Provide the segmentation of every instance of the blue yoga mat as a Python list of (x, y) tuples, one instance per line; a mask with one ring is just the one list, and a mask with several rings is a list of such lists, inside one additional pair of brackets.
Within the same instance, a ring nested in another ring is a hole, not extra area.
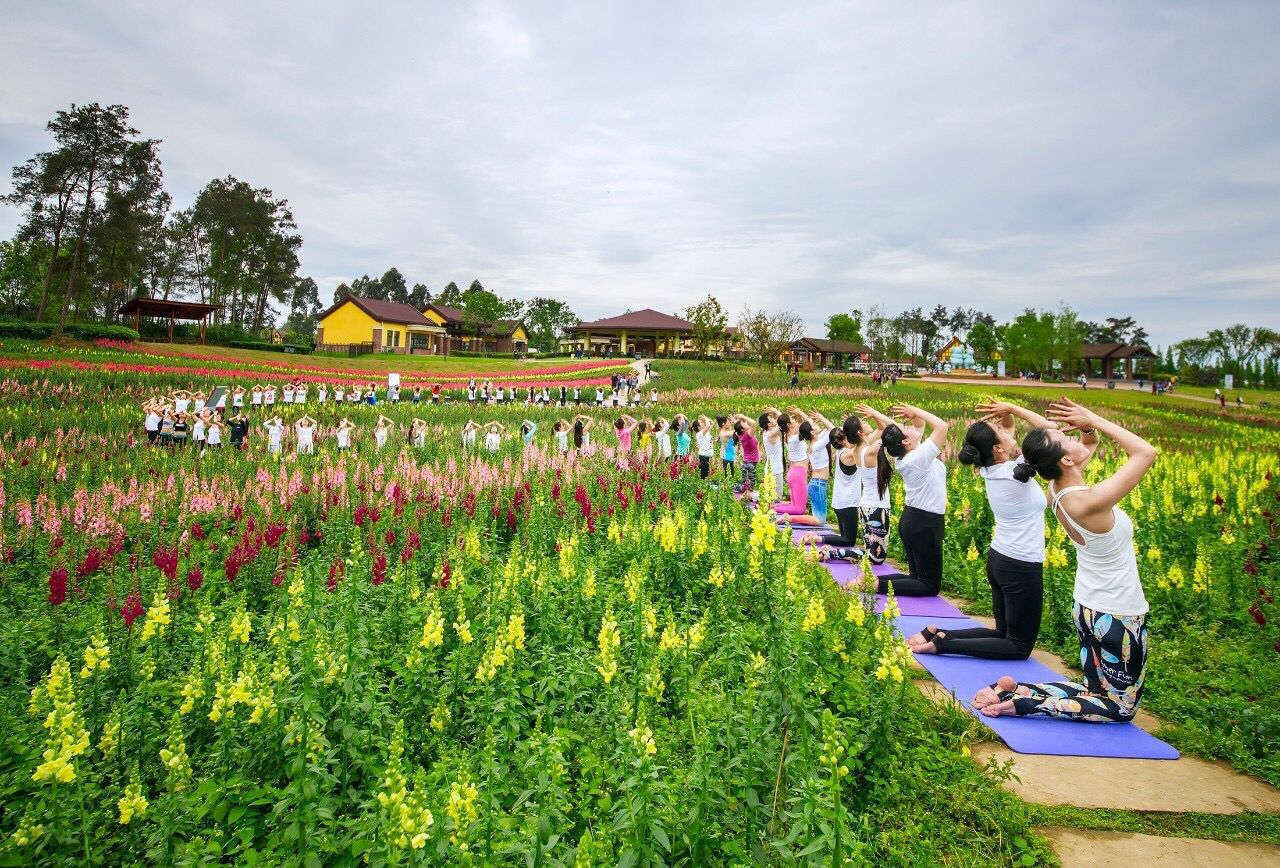
[[(989, 718), (972, 708), (969, 704), (977, 690), (992, 684), (1002, 675), (1010, 675), (1020, 682), (1030, 683), (1065, 680), (1065, 676), (1032, 659), (1021, 661), (988, 660), (957, 655), (916, 654), (915, 659), (985, 725), (994, 731), (1010, 748), (1019, 753), (1113, 758), (1178, 759), (1179, 751), (1132, 723), (1087, 723), (1043, 716)], [(904, 615), (897, 619), (895, 626), (903, 636), (913, 635), (934, 622), (934, 618)], [(970, 619), (953, 619), (941, 628), (964, 629), (983, 626)]]

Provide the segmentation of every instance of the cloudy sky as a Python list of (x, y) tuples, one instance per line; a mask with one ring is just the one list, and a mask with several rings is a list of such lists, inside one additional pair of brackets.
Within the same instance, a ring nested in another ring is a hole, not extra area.
[[(433, 289), (478, 278), (503, 296), (560, 296), (586, 319), (649, 305), (672, 313), (712, 292), (735, 314), (744, 306), (795, 309), (817, 335), (827, 314), (857, 307), (974, 306), (1002, 317), (1067, 300), (1086, 318), (1133, 314), (1161, 344), (1236, 321), (1280, 327), (1280, 11), (1278, 3), (633, 3), (346, 3), (72, 3), (9, 4), (0, 38), (0, 166), (13, 166), (48, 145), (44, 122), (72, 102), (124, 103), (143, 134), (160, 139), (168, 186), (180, 208), (211, 178), (230, 174), (289, 198), (304, 238), (303, 273), (316, 277), (326, 301), (337, 282), (392, 266)], [(0, 206), (0, 234), (11, 234), (19, 215)]]

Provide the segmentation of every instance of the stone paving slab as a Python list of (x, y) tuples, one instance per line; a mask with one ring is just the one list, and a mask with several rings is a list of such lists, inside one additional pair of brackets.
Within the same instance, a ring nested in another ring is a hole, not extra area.
[(971, 747), (973, 759), (983, 765), (992, 757), (1002, 764), (1011, 760), (1017, 780), (1008, 780), (1003, 786), (1025, 801), (1038, 804), (1141, 811), (1188, 812), (1235, 814), (1246, 812), (1280, 812), (1280, 791), (1261, 780), (1239, 773), (1226, 763), (1185, 756), (1177, 760), (1110, 759), (1089, 757), (1064, 757), (1017, 753), (998, 743), (979, 743)]
[(1136, 866), (1158, 865), (1162, 868), (1236, 868), (1240, 866), (1280, 866), (1280, 847), (1262, 844), (1216, 841), (1188, 838), (1168, 838), (1135, 833), (1105, 832), (1052, 827), (1037, 830), (1051, 845), (1061, 860), (1064, 868), (1100, 868), (1107, 865), (1128, 868)]

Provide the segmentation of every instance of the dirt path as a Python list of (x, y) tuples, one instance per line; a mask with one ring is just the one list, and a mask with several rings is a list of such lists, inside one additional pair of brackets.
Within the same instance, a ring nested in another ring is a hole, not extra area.
[[(1069, 395), (1080, 392), (1099, 391), (1108, 391), (1103, 383), (1092, 381), (1088, 390), (1081, 390), (1077, 384), (1067, 383), (1053, 383), (1031, 380), (1017, 380), (974, 377), (924, 376), (918, 381), (942, 384), (959, 384), (1006, 388), (1053, 389)], [(1211, 398), (1175, 392), (1153, 397), (1196, 402), (1216, 405), (1219, 403)], [(1117, 381), (1116, 391), (1132, 391), (1150, 395), (1149, 388), (1137, 389), (1128, 381)], [(1228, 402), (1228, 407), (1236, 406)]]

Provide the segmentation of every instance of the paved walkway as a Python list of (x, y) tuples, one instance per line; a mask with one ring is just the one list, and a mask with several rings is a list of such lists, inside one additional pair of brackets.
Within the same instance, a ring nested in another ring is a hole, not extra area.
[[(1068, 757), (1016, 753), (998, 741), (979, 743), (972, 748), (973, 759), (983, 766), (993, 759), (1000, 764), (1011, 763), (1014, 776), (1002, 785), (1024, 801), (1036, 804), (1131, 811), (1190, 812), (1219, 814), (1280, 813), (1280, 790), (1263, 781), (1238, 772), (1227, 763), (1185, 755), (1174, 761)], [(1134, 834), (1053, 828), (1040, 830), (1066, 866), (1159, 864), (1164, 868), (1172, 866), (1280, 865), (1280, 847)], [(915, 684), (927, 696), (941, 703), (955, 699), (932, 679), (918, 679)], [(1037, 648), (1033, 656), (1061, 673), (1077, 672), (1054, 654)], [(1150, 732), (1160, 728), (1161, 720), (1141, 710), (1134, 722)], [(991, 618), (971, 616), (988, 626), (995, 626)], [(1105, 724), (1098, 724), (1100, 737), (1105, 737)]]

